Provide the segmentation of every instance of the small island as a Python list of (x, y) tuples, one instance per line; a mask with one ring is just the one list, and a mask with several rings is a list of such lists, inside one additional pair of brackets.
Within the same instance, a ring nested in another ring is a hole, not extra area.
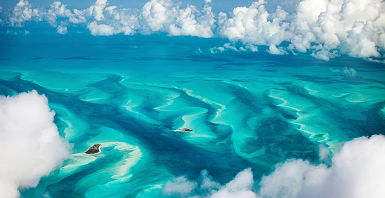
[(178, 129), (174, 131), (183, 132), (191, 132), (194, 130), (186, 128), (180, 128), (182, 129)]
[(88, 154), (96, 154), (101, 152), (100, 148), (101, 146), (101, 144), (95, 144), (89, 148), (85, 153)]

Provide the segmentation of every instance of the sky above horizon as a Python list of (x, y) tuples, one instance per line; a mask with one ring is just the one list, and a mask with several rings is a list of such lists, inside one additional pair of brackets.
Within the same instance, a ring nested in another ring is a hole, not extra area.
[(208, 38), (224, 38), (230, 41), (223, 46), (219, 46), (216, 52), (222, 52), (228, 50), (258, 52), (258, 46), (268, 46), (267, 52), (278, 55), (295, 55), (299, 53), (307, 53), (314, 57), (325, 61), (343, 55), (365, 59), (371, 61), (384, 62), (385, 40), (385, 2), (381, 0), (369, 0), (365, 1), (355, 0), (295, 0), (291, 1), (275, 0), (261, 0), (257, 1), (247, 0), (238, 1), (222, 0), (212, 0), (188, 1), (182, 0), (145, 0), (135, 1), (113, 0), (79, 1), (70, 0), (56, 1), (52, 0), (48, 1), (28, 0), (12, 1), (8, 0), (0, 3), (0, 26), (3, 34), (28, 34), (31, 24), (47, 24), (55, 29), (58, 34), (69, 34), (76, 33), (79, 28), (85, 30), (93, 36), (110, 36), (119, 34), (128, 35), (141, 34), (164, 33), (170, 36), (190, 36)]

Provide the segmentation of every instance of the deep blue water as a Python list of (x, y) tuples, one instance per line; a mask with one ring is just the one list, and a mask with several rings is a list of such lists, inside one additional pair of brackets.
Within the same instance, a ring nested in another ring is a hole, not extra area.
[[(71, 158), (49, 176), (42, 179), (36, 188), (22, 190), (22, 197), (41, 197), (46, 194), (55, 197), (160, 197), (162, 185), (174, 177), (184, 175), (195, 180), (205, 168), (218, 182), (225, 183), (241, 170), (251, 167), (256, 179), (269, 172), (275, 164), (291, 158), (307, 159), (317, 164), (319, 145), (324, 145), (333, 152), (337, 151), (341, 143), (357, 137), (375, 134), (385, 134), (385, 66), (380, 64), (346, 57), (339, 57), (328, 62), (320, 61), (308, 55), (297, 55), (277, 56), (266, 54), (261, 46), (259, 53), (226, 51), (218, 54), (209, 54), (209, 48), (222, 45), (225, 41), (218, 39), (205, 39), (186, 37), (168, 37), (164, 35), (96, 37), (80, 35), (43, 35), (1, 36), (0, 57), (0, 95), (12, 95), (34, 89), (48, 98), (50, 107), (56, 112), (55, 121), (61, 135), (73, 145)], [(87, 156), (81, 153), (94, 143), (102, 143), (102, 154)], [(173, 130), (184, 127), (193, 129), (193, 133), (178, 133)]]

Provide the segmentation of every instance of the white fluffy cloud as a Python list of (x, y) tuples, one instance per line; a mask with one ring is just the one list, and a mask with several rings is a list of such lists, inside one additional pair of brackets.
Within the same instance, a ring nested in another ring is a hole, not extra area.
[(195, 188), (197, 184), (194, 182), (188, 181), (188, 179), (186, 177), (182, 176), (177, 178), (176, 178), (166, 183), (163, 189), (163, 193), (170, 195), (174, 194), (185, 195), (191, 193), (191, 191)]
[(13, 13), (9, 20), (10, 20), (12, 26), (21, 26), (24, 22), (34, 20), (32, 19), (38, 20), (40, 19), (39, 10), (37, 9), (32, 9), (32, 5), (26, 0), (20, 0), (16, 5), (13, 10)]
[(26, 0), (20, 0), (14, 8), (9, 20), (13, 26), (20, 26), (27, 21), (44, 19), (57, 29), (57, 33), (65, 33), (69, 24), (82, 24), (88, 28), (93, 35), (109, 35), (120, 34), (131, 35), (138, 32), (148, 34), (154, 32), (164, 32), (174, 36), (185, 35), (203, 37), (212, 37), (217, 36), (226, 38), (233, 42), (242, 43), (246, 46), (264, 45), (268, 47), (267, 52), (273, 54), (308, 53), (317, 58), (325, 60), (344, 54), (355, 57), (364, 58), (384, 58), (385, 44), (385, 2), (381, 0), (303, 0), (298, 3), (295, 11), (287, 12), (278, 6), (274, 12), (270, 12), (265, 8), (266, 2), (262, 0), (256, 1), (247, 7), (236, 7), (229, 13), (220, 12), (216, 15), (210, 6), (210, 0), (205, 0), (204, 7), (200, 9), (193, 5), (182, 7), (180, 3), (176, 3), (171, 0), (150, 0), (140, 9), (119, 8), (109, 4), (108, 0), (97, 0), (88, 8), (80, 10), (76, 9), (69, 9), (59, 1), (54, 2), (47, 11), (33, 9), (31, 4)]
[(57, 29), (57, 33), (62, 34), (66, 34), (67, 32), (67, 26), (64, 24), (62, 24), (58, 26)]
[(148, 26), (152, 31), (162, 31), (167, 32), (171, 35), (186, 35), (204, 37), (212, 37), (213, 33), (212, 28), (214, 27), (215, 19), (210, 7), (206, 4), (202, 11), (199, 11), (195, 6), (189, 5), (184, 9), (180, 8), (178, 4), (174, 4), (171, 0), (151, 0), (145, 4), (142, 10), (142, 14), (143, 18)]
[[(134, 33), (139, 26), (138, 17), (131, 9), (119, 9), (115, 6), (108, 6), (107, 0), (98, 0), (88, 8), (82, 10), (74, 9), (73, 10), (67, 9), (66, 5), (58, 1), (51, 4), (50, 8), (45, 15), (46, 19), (52, 26), (57, 27), (57, 32), (63, 34), (67, 33), (67, 26), (70, 24), (86, 24), (87, 28), (89, 29), (91, 34), (97, 36), (108, 36), (122, 33), (126, 35), (130, 35)], [(57, 25), (59, 20), (61, 25)]]
[[(178, 178), (166, 184), (164, 190), (167, 195), (179, 195), (183, 197), (206, 198), (280, 198), (321, 198), (325, 197), (332, 198), (339, 198), (343, 197), (356, 198), (382, 198), (385, 193), (385, 136), (380, 135), (376, 135), (369, 138), (365, 137), (358, 138), (344, 144), (340, 151), (333, 156), (329, 165), (323, 164), (314, 165), (308, 161), (292, 159), (280, 164), (276, 165), (275, 170), (268, 175), (263, 177), (259, 183), (255, 187), (251, 169), (247, 169), (241, 172), (230, 182), (222, 186), (218, 183), (212, 180), (204, 170), (202, 173), (200, 185), (196, 182), (189, 181), (184, 177)], [(321, 149), (320, 157), (323, 158), (327, 157), (328, 151)]]
[(263, 178), (261, 184), (260, 196), (268, 198), (283, 197), (292, 198), (319, 198), (323, 197), (336, 198), (342, 197), (357, 198), (367, 197), (370, 198), (381, 198), (385, 193), (385, 136), (376, 135), (370, 138), (362, 137), (349, 142), (345, 143), (341, 151), (335, 154), (332, 159), (332, 163), (330, 167), (323, 165), (313, 165), (306, 161), (298, 160), (294, 160), (286, 162), (277, 166), (276, 170), (270, 175)]
[(228, 17), (226, 13), (220, 13), (219, 16), (220, 33), (231, 40), (239, 40), (243, 42), (248, 43), (259, 45), (279, 45), (281, 42), (290, 38), (290, 32), (285, 31), (288, 27), (288, 23), (284, 22), (288, 14), (279, 7), (273, 17), (267, 12), (264, 6), (265, 2), (261, 0), (257, 2), (253, 2), (249, 7), (238, 7), (234, 9), (230, 17)]
[(106, 9), (107, 4), (107, 0), (96, 0), (95, 4), (91, 5), (89, 9), (87, 10), (91, 13), (89, 14), (92, 15), (96, 21), (100, 21), (104, 19), (104, 14), (103, 14), (105, 7)]
[[(40, 12), (36, 9), (32, 9), (31, 4), (26, 0), (21, 0), (15, 7), (11, 19), (12, 24), (20, 25), (27, 21), (33, 20), (33, 16), (38, 16), (48, 21), (52, 26), (56, 27), (58, 33), (65, 33), (68, 27), (62, 24), (86, 24), (92, 35), (100, 35), (107, 36), (122, 33), (126, 35), (131, 35), (138, 31), (146, 33), (156, 32), (158, 31), (167, 33), (174, 36), (184, 35), (204, 37), (210, 37), (214, 36), (213, 29), (215, 26), (215, 16), (207, 1), (201, 10), (192, 5), (187, 5), (186, 8), (182, 8), (177, 4), (170, 0), (152, 0), (146, 3), (141, 11), (127, 8), (119, 8), (115, 6), (109, 6), (108, 0), (98, 0), (88, 8), (81, 10), (75, 9), (71, 10), (64, 4), (59, 1), (52, 3), (47, 11)], [(59, 25), (59, 21), (64, 22)]]
[(236, 197), (243, 198), (256, 198), (256, 194), (252, 191), (253, 185), (253, 175), (251, 169), (245, 169), (236, 175), (234, 179), (228, 183), (222, 186), (217, 182), (213, 181), (206, 170), (202, 171), (200, 181), (200, 185), (194, 181), (190, 181), (184, 176), (176, 178), (166, 183), (163, 189), (163, 194), (171, 196), (191, 197), (198, 198), (232, 198)]
[(107, 36), (116, 34), (117, 32), (113, 27), (105, 24), (98, 24), (95, 21), (88, 24), (88, 27), (92, 35), (98, 35)]
[(47, 175), (62, 163), (63, 159), (69, 155), (69, 145), (60, 136), (56, 126), (53, 122), (54, 116), (54, 112), (50, 111), (46, 97), (39, 94), (35, 91), (27, 93), (22, 93), (16, 96), (10, 97), (0, 96), (0, 143), (1, 147), (0, 154), (0, 196), (6, 198), (13, 198), (18, 197), (18, 188), (26, 188), (33, 187), (37, 185), (41, 177)]
[(50, 6), (50, 7), (47, 12), (44, 13), (44, 17), (52, 26), (56, 27), (59, 21), (61, 20), (63, 22), (59, 25), (63, 27), (64, 27), (63, 24), (73, 23), (74, 24), (84, 23), (88, 22), (86, 18), (93, 12), (89, 11), (91, 8), (84, 10), (73, 9), (73, 10), (68, 9), (66, 5), (58, 1), (54, 1)]
[(105, 35), (105, 36), (117, 34), (131, 35), (135, 33), (139, 27), (139, 19), (136, 12), (132, 10), (128, 9), (119, 9), (114, 6), (108, 6), (103, 11), (103, 19), (94, 21), (88, 24), (89, 29), (93, 35)]
[(269, 52), (273, 54), (285, 54), (286, 50), (277, 46), (285, 42), (289, 42), (288, 50), (293, 50), (305, 53), (310, 51), (313, 56), (325, 60), (332, 58), (341, 53), (347, 54), (354, 57), (383, 57), (380, 52), (385, 49), (385, 2), (381, 0), (304, 0), (300, 2), (295, 13), (290, 15), (279, 7), (274, 13), (267, 12), (264, 6), (265, 2), (262, 0), (253, 3), (248, 7), (238, 7), (234, 9), (230, 17), (225, 13), (219, 13), (220, 33), (231, 40), (252, 44), (269, 46)]
[(341, 49), (341, 51), (355, 57), (376, 57), (380, 56), (379, 51), (385, 49), (385, 3), (381, 0), (367, 0), (363, 1), (357, 0), (340, 0), (336, 1), (324, 0), (304, 0), (299, 4), (295, 18), (291, 31), (295, 33), (291, 39), (292, 47), (300, 51), (304, 51), (307, 49), (313, 49), (317, 51), (325, 50), (330, 52), (334, 50)]
[(44, 19), (52, 26), (57, 28), (57, 33), (62, 34), (66, 34), (68, 30), (68, 26), (72, 24), (83, 24), (89, 29), (91, 34), (97, 36), (101, 35), (103, 36), (107, 36), (121, 33), (127, 35), (134, 34), (137, 29), (140, 29), (139, 24), (139, 20), (140, 16), (131, 9), (125, 9), (127, 8), (120, 9), (115, 6), (108, 6), (107, 0), (96, 0), (96, 2), (88, 8), (80, 10), (78, 9), (68, 9), (66, 5), (58, 1), (53, 2), (47, 11), (43, 11), (36, 9), (32, 9), (32, 5), (26, 0), (20, 0), (14, 8), (9, 20), (12, 26), (22, 26), (24, 22), (33, 20), (38, 21)]
[(232, 198), (236, 197), (243, 198), (257, 198), (256, 194), (252, 191), (253, 183), (253, 177), (251, 169), (247, 169), (237, 174), (234, 179), (221, 188), (217, 191), (214, 191), (210, 196), (210, 198)]

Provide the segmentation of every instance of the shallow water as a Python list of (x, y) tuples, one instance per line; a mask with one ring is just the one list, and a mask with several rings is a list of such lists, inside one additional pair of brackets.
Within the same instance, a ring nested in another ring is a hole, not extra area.
[[(385, 66), (343, 56), (325, 63), (306, 55), (298, 56), (274, 56), (263, 53), (250, 53), (226, 52), (222, 54), (210, 54), (207, 49), (224, 42), (220, 40), (162, 36), (108, 37), (77, 36), (54, 36), (47, 38), (36, 36), (8, 36), (2, 40), (9, 46), (6, 51), (3, 46), (0, 59), (0, 95), (12, 95), (34, 89), (48, 98), (50, 107), (56, 112), (55, 120), (60, 132), (72, 145), (72, 156), (60, 167), (50, 175), (42, 179), (36, 188), (22, 190), (21, 197), (40, 197), (49, 195), (53, 197), (162, 197), (161, 189), (165, 182), (176, 176), (185, 175), (195, 180), (205, 168), (219, 183), (228, 181), (239, 171), (251, 166), (256, 179), (269, 172), (273, 165), (291, 158), (300, 158), (317, 162), (319, 145), (324, 145), (333, 152), (337, 150), (342, 142), (361, 136), (376, 134), (385, 134)], [(82, 154), (87, 148), (96, 143), (102, 143), (102, 153), (94, 155)], [(180, 133), (173, 130), (184, 127), (194, 129), (192, 133)]]

